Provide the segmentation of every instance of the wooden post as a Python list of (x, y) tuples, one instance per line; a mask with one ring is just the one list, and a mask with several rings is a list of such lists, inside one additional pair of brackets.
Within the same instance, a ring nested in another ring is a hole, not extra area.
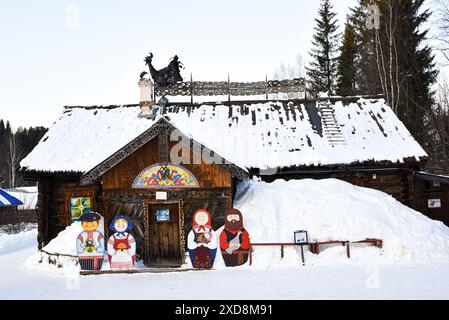
[(281, 258), (285, 257), (284, 256), (284, 245), (281, 244)]
[(350, 245), (348, 241), (346, 244), (347, 253), (347, 257), (350, 258)]
[(252, 265), (252, 246), (250, 246), (249, 251), (249, 265)]
[(193, 90), (193, 76), (191, 72), (190, 74), (190, 86), (191, 100), (191, 104), (193, 104), (193, 93), (194, 95)]
[(268, 82), (267, 73), (266, 75), (266, 80), (265, 78), (266, 84), (266, 100), (268, 100)]
[(227, 86), (228, 92), (228, 102), (230, 102), (230, 76), (228, 72), (228, 88)]
[(303, 246), (301, 243), (300, 247), (301, 245), (301, 252), (302, 264), (304, 267), (305, 263), (304, 254)]

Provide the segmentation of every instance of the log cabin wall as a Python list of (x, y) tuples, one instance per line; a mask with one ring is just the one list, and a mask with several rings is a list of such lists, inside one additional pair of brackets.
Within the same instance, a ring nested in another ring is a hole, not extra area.
[(81, 187), (78, 181), (79, 177), (55, 176), (47, 176), (39, 179), (38, 188), (38, 201), (37, 205), (38, 225), (38, 247), (41, 248), (47, 244), (71, 223), (70, 197), (75, 196), (92, 196), (92, 209), (101, 213), (102, 209), (102, 199), (100, 190), (98, 186)]
[[(418, 211), (424, 214), (430, 218), (436, 220), (438, 220), (449, 226), (449, 183), (442, 183), (422, 180), (415, 177), (414, 180), (414, 200), (415, 198), (414, 208)], [(432, 205), (428, 203), (432, 200), (440, 200), (440, 205)]]
[[(193, 213), (199, 209), (206, 209), (212, 214), (212, 224), (215, 230), (224, 224), (224, 213), (226, 209), (232, 206), (234, 184), (231, 173), (218, 165), (204, 163), (201, 159), (201, 163), (195, 164), (200, 158), (194, 151), (190, 150), (188, 163), (181, 163), (181, 165), (190, 171), (196, 178), (200, 187), (196, 188), (137, 189), (132, 189), (132, 184), (141, 171), (151, 165), (169, 160), (169, 153), (171, 149), (178, 142), (168, 142), (166, 149), (159, 147), (159, 137), (150, 141), (130, 155), (103, 175), (102, 182), (105, 224), (107, 225), (114, 217), (120, 214), (130, 217), (134, 221), (135, 229), (133, 234), (136, 239), (138, 251), (137, 255), (145, 260), (149, 253), (148, 242), (149, 237), (148, 230), (148, 203), (180, 202), (182, 217), (182, 227), (184, 231), (181, 236), (184, 248), (186, 244), (185, 239), (192, 226)], [(156, 200), (156, 191), (163, 191), (167, 193), (167, 200), (161, 201)], [(164, 155), (160, 152), (168, 153)], [(105, 235), (108, 236), (108, 230)]]
[[(121, 162), (109, 171), (104, 174), (103, 179), (103, 190), (116, 189), (130, 189), (135, 178), (142, 170), (151, 165), (160, 162), (159, 148), (157, 139), (153, 139)], [(193, 164), (196, 157), (191, 149), (190, 156), (190, 164), (180, 164), (191, 171), (198, 181), (199, 185), (203, 188), (231, 188), (232, 182), (231, 173), (218, 165), (205, 164), (202, 160), (200, 164)], [(177, 143), (175, 142), (169, 142), (169, 150)]]
[(384, 192), (394, 197), (395, 199), (408, 206), (412, 206), (413, 185), (411, 173), (397, 170), (398, 171), (386, 172), (354, 172), (338, 173), (330, 177), (340, 179), (358, 186), (376, 189)]

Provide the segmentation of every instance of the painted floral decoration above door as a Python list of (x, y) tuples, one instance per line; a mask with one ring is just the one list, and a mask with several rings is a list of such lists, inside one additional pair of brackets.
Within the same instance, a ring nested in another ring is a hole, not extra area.
[(141, 171), (134, 181), (132, 187), (135, 188), (194, 188), (199, 187), (198, 181), (192, 173), (184, 167), (170, 163), (164, 164), (157, 163), (150, 166)]

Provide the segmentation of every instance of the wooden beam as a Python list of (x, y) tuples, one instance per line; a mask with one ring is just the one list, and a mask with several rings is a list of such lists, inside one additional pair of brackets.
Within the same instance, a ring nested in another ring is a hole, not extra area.
[(113, 274), (133, 274), (154, 273), (171, 273), (176, 272), (197, 271), (201, 271), (201, 269), (185, 268), (186, 269), (178, 268), (142, 268), (142, 269), (120, 270), (108, 270), (88, 271), (84, 270), (80, 271), (80, 275), (90, 275)]

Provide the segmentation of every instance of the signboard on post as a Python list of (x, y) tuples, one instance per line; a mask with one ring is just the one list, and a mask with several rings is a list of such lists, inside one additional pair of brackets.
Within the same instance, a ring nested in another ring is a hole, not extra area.
[(441, 199), (428, 199), (428, 208), (441, 208)]
[(308, 238), (307, 231), (303, 230), (299, 230), (294, 232), (294, 240), (295, 244), (299, 244), (308, 243)]

